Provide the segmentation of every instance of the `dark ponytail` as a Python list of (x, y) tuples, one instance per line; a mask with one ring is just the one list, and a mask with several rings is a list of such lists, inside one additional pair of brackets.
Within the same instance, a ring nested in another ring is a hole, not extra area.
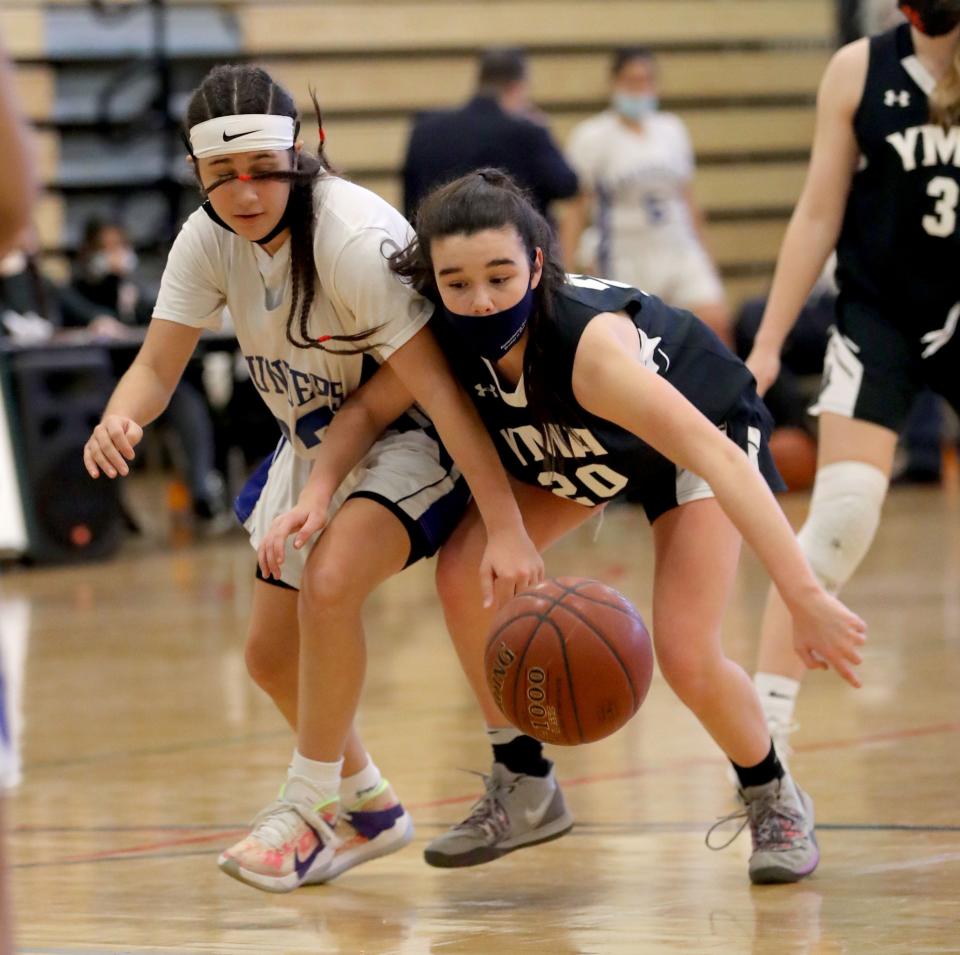
[[(292, 151), (292, 169), (259, 174), (254, 177), (289, 181), (291, 190), (284, 219), (290, 231), (291, 253), (291, 306), (286, 328), (286, 337), (291, 344), (304, 349), (316, 348), (338, 354), (359, 354), (370, 350), (370, 346), (348, 349), (327, 348), (326, 342), (357, 342), (367, 338), (381, 326), (350, 335), (311, 337), (309, 326), (310, 313), (316, 294), (316, 272), (313, 243), (316, 221), (313, 192), (316, 181), (323, 175), (337, 174), (325, 155), (325, 137), (320, 106), (312, 89), (310, 94), (316, 112), (319, 136), (318, 155)], [(295, 120), (295, 140), (300, 127), (296, 106), (291, 95), (263, 69), (249, 65), (222, 65), (213, 68), (192, 95), (188, 104), (185, 122), (187, 133), (191, 127), (216, 117), (252, 113), (289, 116)], [(189, 138), (185, 135), (188, 151), (190, 147)]]
[(441, 301), (435, 279), (431, 249), (434, 239), (509, 226), (515, 228), (528, 254), (540, 248), (543, 254), (542, 278), (534, 291), (534, 308), (529, 321), (523, 373), (528, 408), (544, 439), (544, 446), (549, 457), (555, 458), (556, 443), (553, 425), (559, 425), (562, 431), (582, 424), (582, 414), (571, 397), (570, 382), (561, 383), (551, 380), (558, 363), (552, 359), (555, 336), (556, 295), (566, 280), (552, 228), (533, 205), (528, 195), (505, 173), (498, 169), (481, 169), (434, 190), (420, 204), (415, 222), (416, 238), (405, 248), (390, 256), (390, 268), (436, 304)]

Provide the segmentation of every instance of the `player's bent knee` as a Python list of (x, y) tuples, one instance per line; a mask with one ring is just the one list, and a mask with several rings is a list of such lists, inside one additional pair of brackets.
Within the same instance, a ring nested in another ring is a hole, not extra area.
[(888, 478), (877, 467), (858, 461), (842, 461), (825, 466), (817, 471), (808, 518), (798, 536), (801, 547), (817, 578), (823, 586), (832, 592), (838, 591), (851, 577), (869, 549), (877, 529), (888, 484)]
[(683, 645), (691, 646), (691, 641), (684, 641), (682, 634), (673, 634), (671, 639), (660, 642), (659, 638), (655, 645), (658, 665), (663, 676), (671, 688), (686, 705), (696, 712), (715, 691), (716, 682), (712, 667), (701, 655), (684, 651)]
[(251, 627), (244, 650), (244, 660), (249, 675), (256, 685), (267, 692), (282, 679), (282, 674), (289, 661), (289, 655), (278, 645), (274, 636), (263, 628)]
[(300, 600), (301, 609), (311, 614), (319, 614), (344, 607), (349, 604), (362, 602), (366, 594), (358, 590), (356, 578), (347, 566), (334, 566), (332, 561), (325, 561), (306, 568), (301, 581)]

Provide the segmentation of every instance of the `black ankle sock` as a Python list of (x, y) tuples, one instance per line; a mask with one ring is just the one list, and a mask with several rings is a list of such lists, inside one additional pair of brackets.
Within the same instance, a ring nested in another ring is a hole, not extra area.
[(764, 785), (776, 779), (784, 777), (784, 770), (776, 754), (772, 741), (767, 755), (759, 764), (749, 767), (742, 767), (731, 761), (742, 788)]
[(510, 772), (538, 777), (546, 777), (551, 769), (551, 763), (543, 757), (543, 745), (537, 740), (525, 734), (517, 737), (509, 743), (493, 745), (494, 760), (505, 766)]

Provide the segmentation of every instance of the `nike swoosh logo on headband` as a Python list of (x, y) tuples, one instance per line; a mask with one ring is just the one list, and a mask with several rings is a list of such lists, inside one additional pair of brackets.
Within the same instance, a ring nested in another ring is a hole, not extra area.
[(241, 137), (248, 135), (255, 132), (259, 132), (259, 130), (252, 130), (230, 135), (223, 131), (222, 137), (224, 142), (229, 142)]

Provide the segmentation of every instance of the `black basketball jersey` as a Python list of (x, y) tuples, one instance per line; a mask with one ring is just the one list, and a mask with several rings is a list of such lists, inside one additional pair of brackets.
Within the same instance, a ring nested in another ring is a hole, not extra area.
[[(495, 444), (504, 467), (520, 481), (547, 488), (557, 495), (591, 506), (603, 503), (629, 487), (639, 487), (666, 474), (675, 479), (676, 466), (634, 435), (607, 420), (579, 409), (581, 421), (566, 431), (550, 426), (555, 443), (555, 460), (551, 464), (545, 452), (543, 435), (530, 418), (522, 379), (514, 392), (501, 385), (492, 364), (465, 346), (439, 310), (432, 324), (460, 382), (470, 395)], [(746, 390), (753, 390), (753, 378), (748, 370), (706, 325), (689, 312), (669, 307), (659, 299), (618, 283), (584, 276), (571, 276), (556, 298), (555, 322), (547, 339), (545, 360), (552, 362), (551, 380), (557, 382), (558, 396), (570, 407), (578, 408), (572, 389), (573, 364), (582, 334), (593, 317), (603, 312), (626, 312), (635, 324), (640, 341), (642, 364), (665, 378), (714, 423), (721, 424)]]
[(881, 307), (894, 321), (912, 330), (941, 327), (949, 308), (960, 299), (960, 126), (944, 127), (930, 123), (928, 95), (935, 82), (916, 57), (908, 23), (870, 39), (868, 71), (862, 98), (854, 117), (854, 130), (862, 155), (860, 168), (854, 175), (838, 247), (838, 281), (843, 292)]

